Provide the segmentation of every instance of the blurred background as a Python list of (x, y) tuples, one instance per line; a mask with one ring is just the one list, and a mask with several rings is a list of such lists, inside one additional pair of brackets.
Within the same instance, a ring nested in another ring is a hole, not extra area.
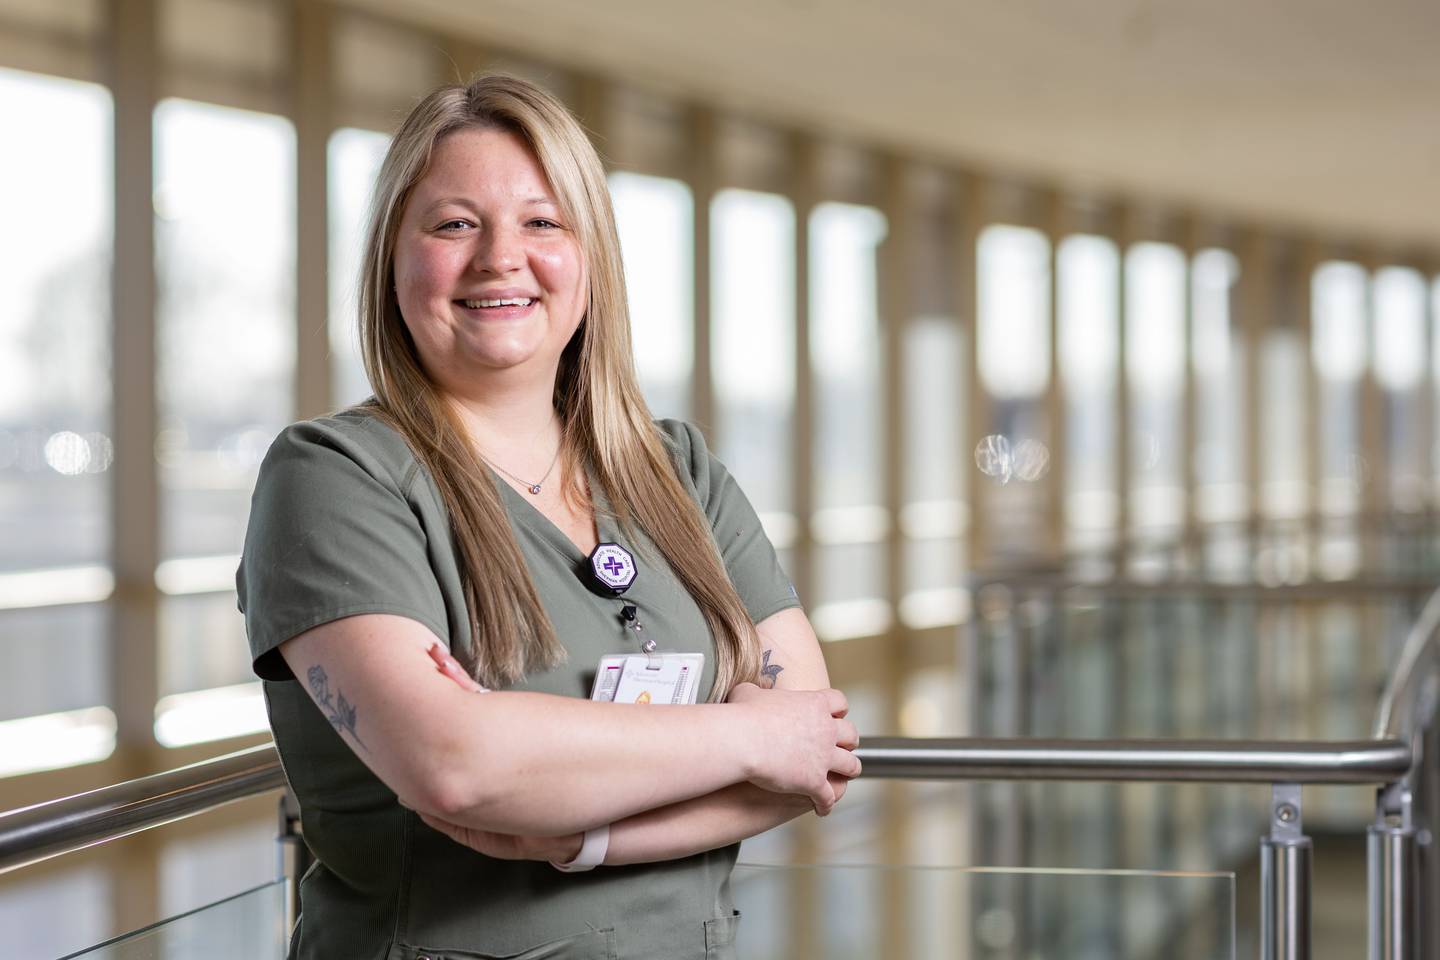
[[(280, 427), (365, 398), (353, 324), (360, 235), (374, 175), (398, 119), (433, 85), (493, 69), (541, 81), (581, 116), (612, 172), (641, 378), (654, 414), (698, 421), (755, 504), (825, 644), (833, 680), (849, 692), (861, 733), (914, 735), (1362, 738), (1397, 645), (1437, 576), (1436, 316), (1440, 313), (1440, 8), (1431, 3), (1097, 1), (1083, 4), (821, 0), (712, 4), (401, 0), (0, 0), (0, 811), (163, 770), (268, 740), (232, 585), (258, 461)], [(1254, 843), (1266, 819), (1264, 789), (1155, 786), (861, 784), (836, 816), (747, 843), (749, 862), (1199, 871), (1200, 894), (1115, 879), (1031, 889), (1000, 907), (942, 870), (905, 891), (882, 869), (778, 888), (795, 909), (755, 919), (874, 956), (1221, 956), (1232, 910), (1252, 951)], [(251, 887), (275, 875), (273, 796), (0, 877), (0, 953), (54, 957)], [(1363, 951), (1365, 787), (1315, 791), (1319, 956), (1352, 957)], [(1089, 951), (1022, 948), (1069, 913), (1111, 917)]]

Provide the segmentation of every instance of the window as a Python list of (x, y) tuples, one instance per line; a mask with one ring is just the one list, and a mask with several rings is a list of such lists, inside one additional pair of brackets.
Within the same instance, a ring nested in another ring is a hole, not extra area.
[(961, 617), (964, 594), (961, 590), (964, 518), (960, 484), (968, 458), (959, 441), (965, 436), (964, 353), (968, 348), (955, 317), (932, 315), (914, 318), (908, 325), (904, 353), (901, 414), (910, 425), (903, 494), (904, 504), (899, 521), (901, 535), (905, 538), (905, 583), (899, 613), (904, 624), (916, 628), (958, 623)]
[(1157, 243), (1137, 243), (1126, 252), (1125, 279), (1128, 308), (1126, 331), (1128, 342), (1125, 382), (1131, 398), (1130, 472), (1133, 498), (1132, 523), (1139, 529), (1173, 526), (1182, 521), (1184, 505), (1184, 486), (1180, 471), (1180, 439), (1183, 435), (1182, 412), (1185, 353), (1184, 323), (1185, 259), (1181, 251), (1172, 245)]
[(1196, 253), (1191, 266), (1191, 291), (1193, 318), (1192, 349), (1197, 425), (1195, 440), (1197, 515), (1203, 521), (1235, 520), (1244, 516), (1247, 504), (1243, 465), (1245, 432), (1240, 352), (1244, 349), (1242, 338), (1235, 335), (1232, 304), (1239, 273), (1238, 259), (1228, 250), (1209, 248)]
[(6, 119), (8, 148), (0, 152), (0, 262), (5, 263), (5, 295), (0, 307), (0, 501), (9, 505), (0, 512), (0, 571), (105, 563), (109, 545), (107, 472), (113, 455), (110, 438), (110, 302), (108, 282), (112, 247), (112, 108), (108, 91), (96, 85), (0, 69), (0, 112)]
[(639, 379), (653, 416), (685, 419), (689, 416), (693, 358), (694, 285), (693, 270), (693, 200), (688, 185), (672, 179), (619, 172), (610, 175), (610, 186), (623, 255), (629, 302), (633, 351)]
[(1375, 340), (1374, 372), (1383, 396), (1386, 425), (1386, 459), (1390, 484), (1388, 499), (1397, 509), (1413, 511), (1423, 508), (1427, 492), (1426, 440), (1421, 436), (1420, 405), (1425, 400), (1420, 389), (1424, 382), (1426, 289), (1422, 276), (1412, 268), (1386, 267), (1376, 272), (1373, 281)]
[(718, 192), (712, 204), (713, 260), (712, 339), (717, 421), (714, 434), (718, 455), (726, 464), (760, 514), (776, 547), (786, 547), (794, 536), (790, 456), (793, 443), (795, 286), (794, 281), (795, 215), (790, 201), (778, 195), (731, 189)]
[(1359, 441), (1361, 424), (1359, 416), (1361, 384), (1367, 361), (1366, 315), (1367, 279), (1364, 270), (1354, 263), (1328, 262), (1319, 266), (1312, 279), (1312, 357), (1320, 380), (1320, 418), (1325, 427), (1322, 433), (1320, 507), (1327, 513), (1351, 513), (1358, 509), (1363, 472)]
[(1117, 515), (1115, 464), (1115, 418), (1117, 391), (1119, 254), (1113, 241), (1097, 235), (1073, 235), (1062, 241), (1057, 252), (1060, 368), (1066, 404), (1066, 478), (1067, 524), (1072, 544), (1083, 549), (1102, 546), (1108, 541)]
[(338, 409), (364, 400), (371, 392), (361, 359), (358, 334), (358, 285), (363, 256), (368, 212), (377, 176), (391, 138), (369, 130), (346, 128), (332, 133), (327, 148), (328, 181), (329, 339), (331, 353), (332, 405)]
[(5, 264), (6, 290), (0, 309), (0, 617), (6, 668), (0, 672), (0, 776), (98, 760), (114, 750), (115, 718), (109, 708), (109, 647), (103, 603), (111, 594), (109, 470), (112, 462), (110, 364), (111, 327), (109, 277), (113, 246), (112, 98), (98, 85), (0, 69), (0, 111), (7, 123), (7, 149), (0, 151), (0, 262)]
[(885, 599), (885, 541), (891, 522), (883, 502), (882, 475), (885, 411), (880, 379), (881, 345), (876, 287), (876, 250), (886, 231), (885, 218), (874, 208), (842, 203), (823, 203), (814, 208), (809, 221), (809, 343), (814, 392), (812, 439), (815, 514), (811, 527), (818, 545), (818, 596), (811, 599), (817, 632), (829, 639), (883, 632), (891, 616)]
[(1049, 382), (1051, 362), (1050, 325), (1050, 243), (1042, 232), (1030, 228), (998, 224), (987, 227), (979, 234), (977, 256), (979, 378), (990, 399), (988, 423), (973, 452), (974, 464), (986, 485), (983, 508), (991, 522), (989, 537), (991, 547), (1001, 554), (1034, 553), (1044, 542), (1044, 489), (1037, 483), (1049, 467), (1048, 426), (1044, 395)]
[[(294, 132), (282, 117), (175, 99), (159, 103), (155, 116), (155, 189), (158, 296), (157, 321), (160, 430), (156, 453), (160, 466), (162, 563), (156, 581), (164, 596), (160, 625), (161, 701), (157, 706), (157, 735), (167, 746), (261, 730), (265, 722), (234, 597), (233, 582), (258, 465), (274, 435), (291, 419), (294, 402)], [(219, 687), (233, 688), (197, 700), (195, 692)]]

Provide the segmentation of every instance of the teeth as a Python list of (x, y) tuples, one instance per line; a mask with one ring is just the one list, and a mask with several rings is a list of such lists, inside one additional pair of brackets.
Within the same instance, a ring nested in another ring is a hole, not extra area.
[(533, 302), (531, 298), (508, 298), (504, 299), (463, 300), (466, 307), (471, 309), (490, 308), (506, 305), (527, 306)]

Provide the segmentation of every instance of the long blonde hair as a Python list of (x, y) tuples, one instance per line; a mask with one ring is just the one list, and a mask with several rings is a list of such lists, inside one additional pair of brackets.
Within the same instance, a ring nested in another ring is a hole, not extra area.
[[(505, 75), (483, 75), (464, 85), (445, 85), (425, 97), (406, 118), (387, 151), (378, 177), (366, 239), (359, 294), (359, 325), (363, 358), (378, 413), (398, 431), (433, 478), (451, 518), (470, 619), (470, 647), (454, 653), (483, 685), (502, 688), (521, 679), (529, 670), (553, 668), (566, 657), (529, 576), (495, 485), (451, 404), (423, 370), (399, 310), (393, 277), (393, 258), (399, 225), (412, 188), (426, 174), (435, 146), (447, 135), (462, 129), (502, 129), (520, 136), (534, 153), (578, 239), (588, 276), (588, 308), (559, 362), (554, 400), (562, 428), (562, 461), (571, 466), (589, 464), (621, 527), (645, 532), (702, 611), (716, 644), (716, 674), (711, 700), (723, 700), (735, 684), (758, 677), (760, 640), (727, 573), (705, 516), (685, 488), (640, 392), (632, 361), (629, 316), (615, 220), (602, 164), (581, 126), (557, 99), (531, 83)], [(584, 470), (567, 469), (561, 477), (568, 497), (593, 509), (580, 484)]]

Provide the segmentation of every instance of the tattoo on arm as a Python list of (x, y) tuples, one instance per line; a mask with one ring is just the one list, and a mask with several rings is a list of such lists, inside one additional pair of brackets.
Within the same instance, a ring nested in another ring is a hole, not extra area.
[(337, 732), (348, 732), (355, 742), (368, 752), (368, 748), (356, 733), (357, 710), (338, 689), (333, 696), (330, 690), (328, 675), (322, 666), (317, 664), (308, 669), (308, 679), (311, 690), (318, 705), (322, 707), (329, 721)]
[(775, 687), (779, 673), (783, 671), (783, 667), (777, 663), (771, 663), (771, 656), (774, 650), (764, 650), (763, 655), (763, 660), (760, 672), (760, 686), (768, 688)]

